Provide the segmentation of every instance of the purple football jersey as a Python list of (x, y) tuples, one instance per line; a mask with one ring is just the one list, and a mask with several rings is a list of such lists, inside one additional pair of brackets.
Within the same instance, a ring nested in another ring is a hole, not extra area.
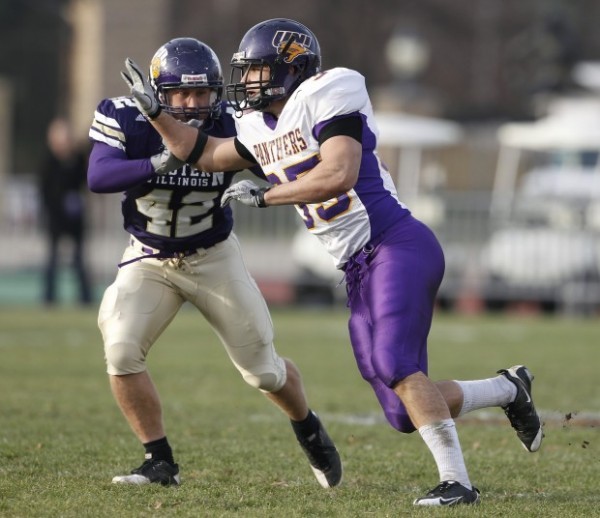
[[(122, 209), (125, 230), (149, 246), (167, 252), (177, 252), (211, 246), (227, 238), (232, 229), (233, 223), (231, 207), (221, 207), (220, 202), (223, 192), (231, 183), (235, 173), (225, 172), (208, 173), (200, 171), (187, 164), (175, 171), (162, 175), (154, 174), (149, 158), (163, 149), (161, 138), (151, 125), (140, 113), (130, 97), (120, 97), (101, 100), (97, 108), (89, 135), (94, 144), (90, 159), (88, 182), (95, 192), (123, 192)], [(204, 130), (209, 134), (218, 137), (235, 136), (236, 132), (231, 109), (223, 102), (222, 115)]]

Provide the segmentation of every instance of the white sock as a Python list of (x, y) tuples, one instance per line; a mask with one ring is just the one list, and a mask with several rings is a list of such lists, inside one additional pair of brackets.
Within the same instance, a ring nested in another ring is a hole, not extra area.
[(433, 456), (439, 471), (440, 482), (450, 480), (457, 481), (467, 488), (472, 489), (472, 487), (466, 468), (454, 421), (451, 419), (447, 419), (431, 424), (422, 426), (418, 430)]
[(517, 392), (516, 386), (503, 375), (500, 375), (493, 378), (481, 380), (467, 381), (455, 381), (460, 387), (463, 393), (463, 404), (459, 416), (463, 415), (474, 410), (491, 407), (506, 406), (515, 399)]

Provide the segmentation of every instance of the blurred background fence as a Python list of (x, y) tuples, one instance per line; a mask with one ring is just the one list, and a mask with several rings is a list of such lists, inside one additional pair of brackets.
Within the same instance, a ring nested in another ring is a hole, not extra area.
[[(39, 302), (45, 250), (36, 179), (49, 121), (59, 114), (69, 117), (83, 143), (97, 103), (104, 97), (127, 93), (118, 74), (126, 55), (146, 65), (157, 48), (172, 36), (195, 36), (212, 46), (220, 57), (227, 81), (228, 61), (246, 29), (264, 19), (281, 16), (297, 19), (310, 26), (320, 39), (325, 66), (346, 66), (360, 70), (366, 78), (381, 131), (381, 154), (395, 180), (401, 199), (438, 234), (446, 252), (447, 272), (440, 294), (440, 306), (465, 311), (494, 310), (526, 304), (548, 311), (596, 315), (600, 307), (600, 57), (600, 3), (595, 0), (468, 0), (448, 3), (441, 0), (375, 0), (292, 1), (190, 0), (1, 0), (0, 5), (0, 42), (5, 58), (0, 66), (0, 299), (0, 304), (30, 304)], [(345, 298), (341, 278), (306, 233), (299, 233), (299, 219), (291, 206), (258, 211), (235, 205), (236, 227), (250, 268), (271, 302), (337, 303)], [(121, 227), (120, 196), (86, 194), (89, 205), (86, 253), (98, 298), (113, 276), (127, 237)], [(65, 297), (73, 299), (73, 280), (65, 269), (61, 284)]]

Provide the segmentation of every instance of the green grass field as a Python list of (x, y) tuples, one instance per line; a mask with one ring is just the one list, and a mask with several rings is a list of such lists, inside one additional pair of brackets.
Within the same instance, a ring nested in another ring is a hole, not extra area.
[(411, 500), (437, 484), (437, 470), (418, 434), (400, 435), (385, 424), (368, 385), (359, 377), (348, 345), (345, 310), (273, 310), (279, 354), (293, 358), (302, 370), (311, 406), (322, 416), (346, 463), (344, 483), (334, 490), (324, 490), (317, 484), (284, 416), (259, 393), (246, 386), (229, 362), (210, 328), (196, 311), (186, 308), (163, 335), (150, 355), (149, 366), (163, 399), (167, 431), (182, 472), (180, 488), (114, 486), (110, 482), (113, 475), (122, 474), (141, 463), (143, 451), (119, 413), (108, 388), (95, 310), (16, 310), (4, 307), (0, 314), (0, 517), (140, 517), (144, 516), (211, 517), (331, 517), (464, 516), (599, 517), (600, 426), (600, 325), (598, 321), (510, 317), (466, 317), (438, 314), (430, 338), (431, 375), (434, 379), (490, 377), (497, 369), (524, 362), (536, 376), (533, 393), (545, 423), (545, 440), (541, 451), (532, 455), (523, 449), (500, 409), (470, 414), (470, 419), (456, 421), (471, 479), (482, 492), (482, 505), (472, 508), (416, 509)]

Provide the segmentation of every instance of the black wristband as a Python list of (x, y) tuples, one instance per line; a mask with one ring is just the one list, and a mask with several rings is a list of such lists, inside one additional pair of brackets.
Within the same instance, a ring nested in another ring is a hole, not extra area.
[(186, 163), (191, 164), (195, 164), (202, 154), (207, 143), (208, 139), (208, 135), (202, 131), (198, 129), (198, 134), (194, 145), (187, 159), (186, 158)]
[(161, 114), (162, 110), (162, 108), (160, 104), (158, 104), (157, 110), (151, 114), (148, 114), (147, 118), (150, 120), (154, 120), (155, 119)]
[(261, 208), (263, 208), (267, 207), (265, 200), (265, 194), (269, 189), (270, 191), (271, 187), (265, 187), (259, 189), (256, 194), (257, 206)]

